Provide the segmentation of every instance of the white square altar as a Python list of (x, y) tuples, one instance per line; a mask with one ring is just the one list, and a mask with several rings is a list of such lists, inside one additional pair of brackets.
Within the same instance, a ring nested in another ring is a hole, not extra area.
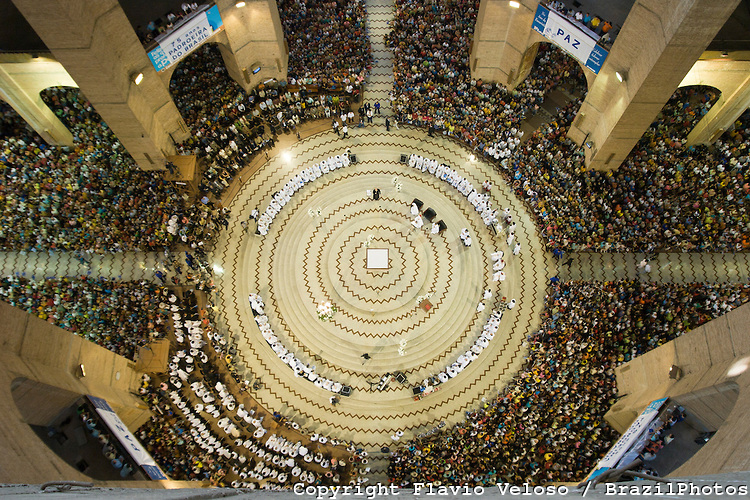
[(389, 269), (389, 249), (368, 248), (367, 250), (366, 269)]

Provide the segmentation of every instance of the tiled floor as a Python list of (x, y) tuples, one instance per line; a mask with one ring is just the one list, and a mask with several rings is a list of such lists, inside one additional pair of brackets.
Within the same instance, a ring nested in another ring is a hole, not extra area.
[[(404, 429), (404, 440), (444, 422), (461, 421), (465, 410), (472, 408), (506, 382), (523, 362), (522, 342), (538, 325), (551, 258), (544, 253), (530, 218), (489, 166), (470, 159), (467, 151), (442, 137), (431, 139), (421, 132), (403, 129), (386, 134), (383, 126), (354, 129), (349, 140), (341, 140), (332, 132), (319, 132), (286, 149), (288, 155), (274, 157), (247, 180), (229, 205), (234, 215), (229, 229), (221, 237), (212, 259), (225, 270), (217, 279), (218, 303), (223, 322), (237, 341), (244, 367), (266, 383), (255, 396), (265, 407), (276, 408), (309, 429), (362, 444), (369, 451), (392, 443), (391, 434)], [(490, 232), (465, 198), (448, 184), (400, 163), (400, 155), (414, 152), (439, 160), (470, 176), (476, 186), (488, 177), (494, 182), (493, 207), (510, 207), (519, 227), (516, 234), (524, 249), (518, 257), (511, 256), (504, 237)], [(282, 210), (265, 237), (243, 232), (239, 223), (255, 206), (264, 211), (271, 196), (296, 171), (349, 148), (358, 156), (358, 163), (330, 173), (304, 186)], [(353, 394), (334, 407), (328, 403), (329, 393), (294, 375), (264, 341), (252, 317), (247, 299), (249, 292), (261, 293), (274, 331), (297, 356), (315, 367), (321, 375), (352, 386)], [(516, 298), (518, 307), (506, 312), (497, 335), (477, 361), (426, 398), (414, 402), (410, 388), (455, 361), (477, 338), (495, 300)], [(429, 235), (427, 227), (417, 231), (410, 223), (409, 205), (414, 197), (421, 198), (449, 227), (443, 235)], [(389, 248), (390, 270), (378, 271), (365, 269), (365, 242), (370, 239), (370, 248)], [(492, 282), (490, 254), (499, 248), (507, 252), (506, 282)], [(386, 391), (372, 391), (369, 383), (394, 370), (405, 372), (409, 384), (392, 383)], [(329, 323), (318, 320), (315, 306), (328, 299), (340, 308)], [(475, 243), (466, 249), (457, 238), (462, 227), (469, 228)], [(434, 307), (427, 313), (417, 306), (416, 297), (430, 293)], [(495, 293), (482, 314), (475, 311), (486, 287)], [(380, 200), (374, 202), (366, 191), (378, 186), (382, 192)], [(401, 340), (407, 341), (404, 355), (397, 352)], [(372, 359), (364, 361), (361, 354), (368, 353)]]

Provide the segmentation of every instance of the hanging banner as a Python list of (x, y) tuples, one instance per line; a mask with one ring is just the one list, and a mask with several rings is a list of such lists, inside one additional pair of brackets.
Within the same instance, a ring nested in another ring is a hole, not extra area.
[(218, 6), (215, 5), (205, 11), (199, 12), (178, 28), (159, 41), (159, 45), (147, 54), (157, 72), (163, 71), (197, 48), (206, 40), (224, 28), (223, 21), (219, 12)]
[(88, 398), (95, 408), (98, 415), (121, 445), (138, 465), (147, 473), (152, 480), (168, 480), (168, 478), (161, 470), (154, 460), (135, 437), (127, 428), (115, 412), (106, 401), (106, 400), (89, 395)]
[(578, 26), (564, 16), (540, 4), (537, 9), (532, 27), (536, 31), (567, 52), (590, 70), (597, 74), (608, 55), (608, 51), (597, 44), (598, 38), (585, 32), (583, 27)]
[(658, 416), (663, 406), (668, 398), (664, 397), (653, 401), (648, 405), (603, 458), (598, 463), (596, 468), (586, 479), (592, 479), (611, 468), (615, 468), (621, 460), (632, 448), (639, 440), (644, 431), (646, 431)]

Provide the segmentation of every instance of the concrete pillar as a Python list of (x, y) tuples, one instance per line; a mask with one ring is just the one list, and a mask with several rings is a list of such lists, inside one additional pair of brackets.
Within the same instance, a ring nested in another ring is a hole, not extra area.
[[(189, 131), (172, 100), (167, 87), (159, 77), (117, 0), (13, 0), (16, 6), (77, 84), (140, 167), (146, 170), (164, 169), (166, 156), (176, 153), (173, 141), (179, 141), (189, 137)], [(143, 72), (144, 78), (140, 85), (135, 85), (132, 77)]]
[(741, 114), (750, 107), (750, 60), (734, 60), (730, 58), (721, 58), (718, 54), (707, 53), (708, 58), (697, 61), (693, 67), (683, 80), (679, 87), (694, 85), (707, 85), (715, 87), (721, 91), (721, 96), (704, 117), (700, 120), (689, 134), (687, 144), (691, 146), (697, 144), (711, 144), (724, 132), (729, 129)]
[[(3, 416), (0, 425), (0, 483), (15, 482), (33, 484), (54, 480), (91, 480), (76, 469), (68, 465), (40, 440), (28, 424), (45, 424), (68, 402), (72, 402), (74, 395), (92, 395), (107, 400), (130, 430), (134, 431), (151, 417), (151, 413), (147, 406), (138, 396), (142, 375), (131, 368), (131, 361), (79, 336), (66, 331), (4, 302), (0, 302), (0, 323), (3, 327), (0, 343), (0, 412)], [(86, 376), (82, 376), (79, 365), (84, 365)]]
[[(629, 153), (666, 102), (738, 5), (739, 0), (728, 0), (720, 2), (712, 0), (636, 0), (601, 70), (590, 89), (588, 95), (570, 129), (568, 136), (577, 143), (591, 145), (584, 147), (587, 167), (599, 170), (609, 170), (617, 168)], [(616, 77), (616, 71), (624, 78), (622, 84)]]
[(73, 146), (72, 134), (40, 97), (40, 91), (46, 88), (54, 86), (77, 86), (71, 77), (57, 61), (44, 57), (33, 58), (28, 54), (2, 54), (0, 58), (0, 98), (10, 104), (23, 119), (49, 144), (63, 146)]
[(537, 50), (528, 51), (536, 42), (546, 40), (531, 28), (539, 0), (519, 0), (520, 8), (511, 7), (507, 0), (481, 0), (470, 55), (470, 66), (472, 78), (492, 82), (496, 82), (512, 88), (522, 81), (531, 69)]
[[(277, 5), (275, 0), (259, 0), (249, 1), (242, 7), (236, 7), (236, 0), (216, 0), (224, 25), (225, 43), (221, 43), (223, 37), (217, 37), (221, 53), (230, 76), (247, 91), (264, 81), (269, 79), (286, 80), (288, 68), (288, 51), (284, 36)], [(261, 69), (253, 75), (254, 68)]]

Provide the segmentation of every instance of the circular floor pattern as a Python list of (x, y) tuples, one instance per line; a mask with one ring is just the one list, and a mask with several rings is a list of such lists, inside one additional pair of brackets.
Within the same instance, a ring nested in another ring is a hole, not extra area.
[[(238, 356), (249, 377), (262, 379), (264, 387), (252, 395), (267, 408), (277, 410), (309, 430), (375, 447), (392, 443), (391, 436), (398, 430), (406, 431), (405, 439), (441, 424), (461, 421), (464, 413), (507, 382), (523, 363), (523, 339), (537, 327), (545, 293), (547, 260), (530, 218), (490, 165), (469, 160), (469, 152), (449, 141), (406, 130), (387, 134), (377, 128), (354, 131), (346, 142), (326, 131), (303, 140), (270, 161), (247, 181), (230, 205), (233, 216), (229, 231), (224, 232), (212, 258), (225, 271), (217, 277), (218, 305), (224, 323), (237, 343)], [(449, 184), (400, 163), (400, 155), (414, 152), (450, 165), (479, 185), (489, 177), (497, 187), (492, 191), (493, 207), (510, 207), (519, 228), (516, 233), (523, 249), (519, 256), (511, 256), (504, 237), (489, 230), (464, 196)], [(327, 174), (299, 190), (277, 216), (266, 237), (244, 232), (240, 224), (255, 207), (264, 210), (274, 193), (297, 171), (343, 151), (350, 146), (360, 162)], [(262, 295), (270, 323), (282, 344), (324, 377), (352, 386), (354, 392), (335, 407), (329, 404), (330, 393), (299, 377), (275, 355), (258, 330), (246, 299), (251, 291)], [(500, 308), (502, 299), (517, 299), (518, 307), (505, 312), (498, 334), (475, 362), (427, 397), (415, 401), (410, 387), (445, 369), (475, 342), (494, 306)], [(431, 234), (427, 223), (421, 230), (413, 227), (409, 204), (416, 197), (435, 210), (449, 228), (441, 234)], [(493, 283), (491, 252), (505, 250), (507, 280)], [(384, 374), (403, 371), (408, 381), (405, 385), (393, 382), (382, 392), (372, 387)], [(387, 251), (387, 269), (367, 268), (367, 249)], [(327, 301), (338, 307), (330, 322), (319, 320), (316, 307)], [(464, 247), (458, 236), (462, 228), (468, 228), (475, 243), (469, 248)], [(476, 312), (485, 289), (494, 292), (484, 311)], [(374, 201), (369, 190), (380, 188), (381, 198)], [(419, 307), (425, 297), (432, 307)]]

